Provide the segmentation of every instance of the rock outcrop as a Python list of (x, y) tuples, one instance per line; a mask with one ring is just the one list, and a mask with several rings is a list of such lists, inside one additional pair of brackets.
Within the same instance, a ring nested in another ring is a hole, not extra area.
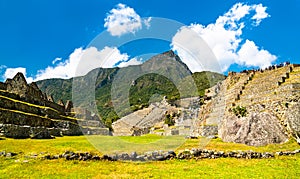
[(246, 117), (239, 118), (235, 116), (227, 117), (223, 120), (221, 125), (222, 127), (220, 130), (219, 135), (222, 136), (223, 141), (227, 142), (231, 142), (242, 143), (253, 146), (257, 146), (266, 145), (272, 143), (282, 143), (288, 140), (287, 135), (285, 135), (284, 128), (285, 127), (281, 126), (279, 120), (273, 115), (269, 113), (261, 112), (263, 113), (252, 113)]

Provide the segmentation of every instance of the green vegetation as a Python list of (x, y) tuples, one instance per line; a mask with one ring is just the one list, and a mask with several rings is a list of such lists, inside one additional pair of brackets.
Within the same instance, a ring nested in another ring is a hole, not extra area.
[(46, 80), (38, 81), (37, 83), (39, 88), (48, 95), (52, 95), (55, 101), (57, 101), (60, 99), (62, 99), (64, 101), (71, 100), (72, 98), (72, 85), (73, 79), (48, 79)]
[[(100, 153), (83, 135), (78, 137), (64, 137), (53, 140), (34, 140), (26, 139), (18, 140), (8, 139), (0, 140), (0, 151), (18, 152), (18, 155), (12, 158), (0, 157), (0, 174), (1, 178), (188, 178), (284, 178), (297, 178), (300, 174), (300, 155), (275, 157), (271, 159), (251, 159), (253, 160), (229, 158), (194, 160), (175, 160), (159, 162), (149, 162), (145, 163), (137, 162), (120, 162), (98, 161), (67, 161), (62, 159), (56, 160), (45, 160), (26, 157), (43, 152), (54, 154), (62, 153), (66, 150), (81, 151), (89, 151), (93, 153)], [(260, 152), (267, 151), (272, 152), (279, 151), (294, 150), (300, 147), (294, 140), (284, 144), (274, 144), (262, 147), (253, 147), (240, 144), (225, 143), (218, 139), (207, 141), (207, 146), (203, 145), (203, 139), (189, 139), (180, 147), (176, 151), (187, 148), (201, 147), (218, 150), (252, 150)], [(121, 137), (122, 140), (133, 143), (140, 143), (155, 142), (155, 140), (161, 140), (162, 136), (148, 135), (140, 137)], [(96, 136), (91, 137), (98, 141), (105, 139), (112, 140), (119, 137)]]
[[(180, 94), (176, 86), (170, 80), (163, 76), (156, 74), (146, 74), (135, 80), (135, 84), (131, 86), (129, 93), (129, 100), (131, 107), (131, 109), (121, 107), (122, 111), (117, 112), (120, 116), (116, 114), (111, 98), (111, 88), (114, 75), (118, 72), (119, 68), (114, 68), (110, 69), (99, 69), (98, 75), (95, 86), (95, 98), (98, 111), (105, 125), (111, 129), (111, 124), (123, 116), (133, 111), (141, 109), (148, 106), (150, 102), (160, 101), (163, 96), (167, 96), (168, 101), (172, 103), (177, 99), (189, 96), (203, 96), (206, 89), (214, 85), (225, 78), (224, 75), (212, 72), (197, 72), (183, 79), (178, 88), (189, 86), (186, 83), (194, 82), (198, 90), (198, 93), (188, 91), (184, 91), (184, 94)], [(50, 79), (36, 82), (41, 90), (49, 95), (53, 95), (54, 100), (63, 99), (64, 101), (68, 100), (72, 100), (72, 87), (73, 79), (64, 80), (62, 79)], [(88, 81), (88, 77), (78, 77), (76, 80)], [(82, 104), (86, 105), (84, 100), (88, 98), (85, 96), (80, 96), (79, 99), (82, 100)], [(191, 76), (193, 80), (189, 80)]]
[(149, 100), (150, 102), (154, 102), (161, 101), (165, 95), (170, 103), (171, 103), (180, 98), (180, 96), (179, 92), (176, 87), (170, 80), (163, 76), (155, 74), (146, 74), (135, 81), (136, 84), (131, 87), (129, 94), (132, 94), (129, 96), (129, 100), (133, 111), (135, 111), (143, 108), (149, 106)]
[(192, 74), (192, 76), (198, 89), (199, 95), (202, 96), (204, 95), (206, 89), (207, 89), (215, 85), (219, 82), (225, 79), (225, 76), (217, 73), (206, 71), (202, 71), (204, 72), (197, 72)]
[(175, 117), (179, 117), (180, 115), (180, 113), (170, 113), (172, 114), (167, 114), (165, 117), (164, 123), (167, 124), (169, 125), (167, 126), (174, 126), (175, 122)]
[(175, 124), (175, 120), (174, 120), (172, 115), (168, 114), (167, 114), (165, 118), (165, 124), (169, 124), (167, 125), (172, 126)]
[(236, 106), (238, 107), (232, 108), (233, 113), (238, 117), (246, 117), (247, 113), (246, 107), (240, 106)]

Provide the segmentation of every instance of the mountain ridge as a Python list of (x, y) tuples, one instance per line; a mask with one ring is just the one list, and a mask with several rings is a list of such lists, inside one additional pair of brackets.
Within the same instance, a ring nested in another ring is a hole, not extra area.
[[(111, 123), (123, 116), (132, 112), (143, 108), (149, 106), (149, 100), (160, 101), (162, 96), (166, 96), (171, 103), (183, 96), (178, 91), (178, 86), (174, 85), (174, 83), (182, 83), (182, 87), (183, 89), (190, 85), (189, 83), (195, 82), (197, 89), (189, 94), (189, 90), (185, 89), (187, 94), (194, 96), (204, 96), (204, 90), (214, 85), (221, 80), (226, 79), (224, 75), (212, 72), (200, 72), (192, 73), (184, 62), (171, 50), (152, 57), (141, 65), (137, 65), (120, 68), (117, 67), (113, 68), (98, 68), (93, 70), (84, 76), (68, 79), (51, 79), (39, 81), (36, 82), (39, 88), (46, 93), (53, 96), (54, 100), (62, 99), (63, 101), (72, 100), (72, 86), (75, 78), (83, 81), (87, 80), (87, 76), (96, 75), (95, 84), (95, 96), (97, 109), (105, 124), (110, 127)], [(132, 82), (136, 84), (130, 87), (130, 96), (129, 94), (130, 109), (127, 109), (117, 114), (114, 110), (112, 102), (111, 89), (116, 76), (122, 71), (126, 74), (122, 76), (122, 79), (134, 74), (139, 78), (133, 80)], [(140, 76), (139, 72), (146, 75)], [(161, 98), (154, 98), (158, 95)], [(171, 77), (174, 81), (170, 80)], [(86, 97), (82, 97), (83, 100)]]

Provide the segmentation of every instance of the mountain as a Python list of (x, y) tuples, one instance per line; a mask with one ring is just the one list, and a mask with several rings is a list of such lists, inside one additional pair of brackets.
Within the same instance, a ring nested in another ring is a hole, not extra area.
[[(189, 69), (173, 51), (168, 51), (152, 57), (141, 65), (130, 66), (122, 68), (98, 68), (93, 70), (84, 76), (70, 79), (49, 79), (36, 82), (39, 88), (48, 95), (52, 95), (55, 101), (61, 99), (64, 101), (68, 100), (74, 100), (84, 106), (91, 105), (91, 101), (96, 100), (96, 107), (105, 125), (111, 128), (112, 123), (122, 117), (132, 112), (143, 108), (149, 106), (149, 102), (161, 101), (165, 95), (169, 103), (173, 103), (177, 100), (181, 98), (196, 96), (203, 96), (206, 89), (215, 85), (220, 81), (225, 79), (224, 75), (212, 72), (200, 72), (192, 73)], [(89, 89), (92, 84), (93, 88)], [(72, 98), (72, 90), (73, 92), (73, 99)]]

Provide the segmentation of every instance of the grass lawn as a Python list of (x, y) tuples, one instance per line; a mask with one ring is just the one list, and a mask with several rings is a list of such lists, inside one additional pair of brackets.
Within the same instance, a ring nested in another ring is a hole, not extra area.
[[(132, 150), (135, 146), (138, 151), (143, 151), (142, 148), (148, 145), (155, 146), (166, 141), (169, 145), (160, 145), (168, 148), (172, 148), (175, 140), (182, 142), (179, 138), (165, 138), (160, 136), (150, 135), (141, 137), (124, 137), (90, 136), (88, 139), (83, 136), (75, 137), (63, 137), (52, 140), (32, 140), (28, 139), (20, 140), (8, 139), (0, 140), (0, 151), (15, 152), (20, 154), (15, 157), (11, 158), (0, 157), (0, 178), (298, 178), (300, 175), (300, 155), (288, 156), (282, 156), (271, 159), (252, 159), (252, 160), (228, 158), (195, 160), (173, 160), (169, 161), (140, 163), (128, 162), (92, 161), (85, 162), (83, 161), (67, 161), (62, 159), (56, 160), (47, 160), (28, 158), (28, 156), (42, 152), (54, 154), (59, 154), (66, 150), (79, 151), (87, 151), (97, 153), (103, 153), (97, 145), (108, 145), (102, 148), (110, 149), (111, 145), (115, 145), (119, 142), (121, 146), (126, 143), (125, 147), (117, 147), (122, 150)], [(270, 145), (262, 147), (250, 147), (245, 145), (229, 143), (224, 143), (219, 139), (215, 139), (208, 141), (201, 139), (184, 140), (182, 145), (176, 149), (176, 151), (187, 148), (195, 148), (199, 147), (203, 148), (227, 151), (230, 150), (252, 150), (261, 152), (266, 151), (273, 152), (277, 151), (294, 150), (300, 147), (295, 141), (291, 141), (284, 144)], [(132, 148), (126, 146), (134, 146)]]

